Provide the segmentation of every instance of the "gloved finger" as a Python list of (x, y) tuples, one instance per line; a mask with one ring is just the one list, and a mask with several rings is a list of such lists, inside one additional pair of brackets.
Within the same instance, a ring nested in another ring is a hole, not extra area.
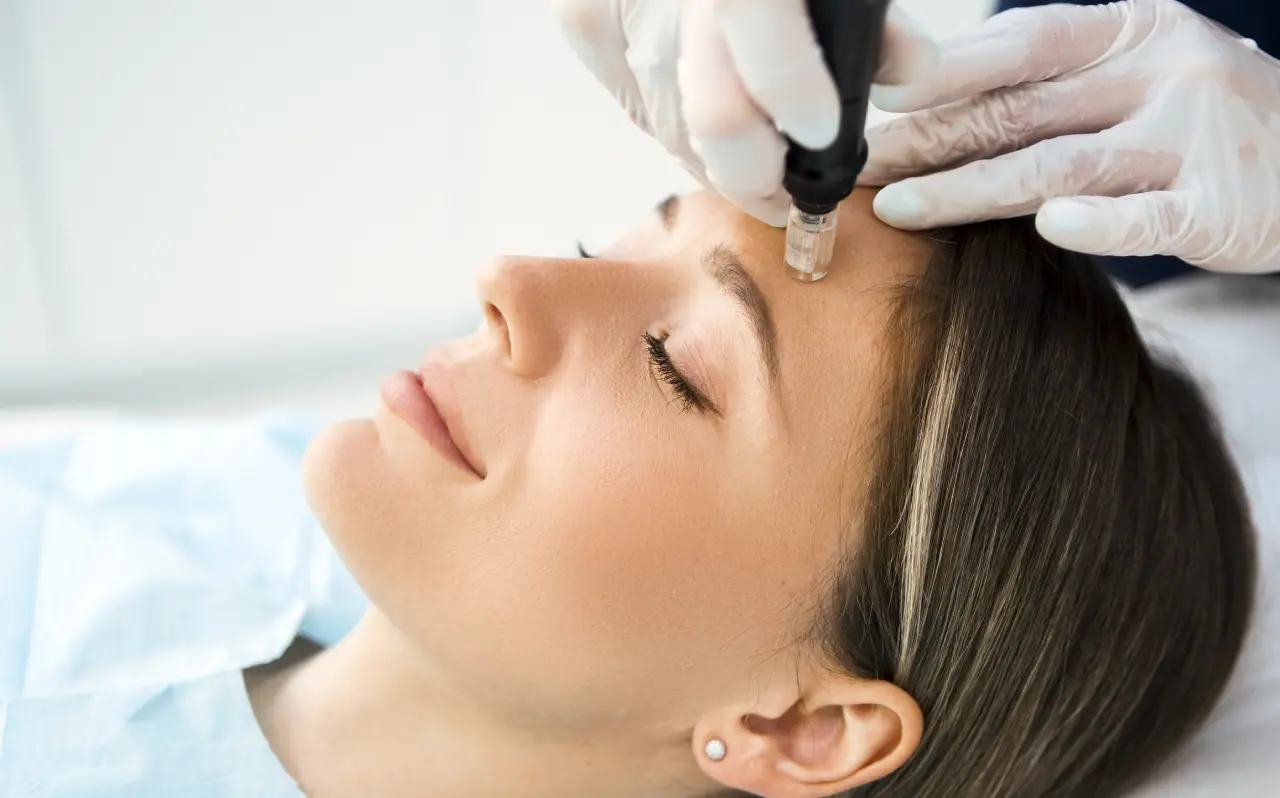
[(889, 7), (882, 46), (881, 63), (875, 77), (876, 83), (890, 85), (907, 83), (922, 80), (937, 66), (940, 54), (935, 42), (917, 21), (895, 3)]
[(739, 208), (756, 219), (775, 228), (785, 228), (787, 224), (791, 202), (790, 195), (780, 189), (770, 195), (759, 197), (748, 195), (723, 195)]
[[(785, 152), (785, 146), (775, 132), (766, 139), (751, 136), (733, 137), (724, 140), (691, 138), (691, 144), (703, 166), (701, 182), (709, 185), (725, 198), (756, 219), (775, 227), (786, 227), (791, 201), (790, 196), (782, 186)], [(695, 163), (690, 171), (695, 178), (699, 177)], [(757, 182), (751, 182), (753, 173)], [(714, 164), (725, 164), (721, 168)]]
[(1160, 191), (1135, 194), (1118, 198), (1088, 196), (1054, 199), (1041, 207), (1036, 220), (1037, 229), (1045, 239), (1063, 248), (1089, 254), (1130, 256), (1162, 254), (1175, 255), (1193, 263), (1208, 256), (1208, 238), (1195, 228), (1189, 193), (1180, 191)]
[(628, 44), (620, 21), (611, 17), (608, 4), (590, 0), (552, 0), (553, 12), (569, 45), (583, 64), (604, 87), (609, 90), (635, 124), (645, 130), (649, 130), (649, 122), (641, 91), (627, 59)]
[(1024, 215), (1034, 212), (1045, 202), (1056, 197), (1087, 195), (1120, 195), (1166, 187), (1175, 180), (1182, 161), (1177, 155), (1131, 149), (1129, 134), (1119, 128), (1104, 133), (1066, 136), (1041, 142), (1028, 148), (990, 160), (977, 161), (946, 172), (900, 181), (880, 190), (872, 207), (881, 220), (900, 229), (919, 230)]
[(683, 113), (692, 148), (703, 163), (708, 182), (729, 200), (766, 223), (784, 227), (788, 202), (782, 187), (786, 143), (763, 110), (755, 103), (739, 75), (710, 3), (698, 2), (685, 5), (681, 34), (682, 54), (678, 67), (678, 79), (683, 101)]
[(1142, 98), (1140, 86), (1120, 85), (1105, 91), (1079, 79), (1027, 84), (1001, 89), (945, 105), (897, 117), (866, 132), (869, 159), (858, 179), (860, 185), (879, 185), (979, 159), (989, 158), (1057, 136), (1099, 132), (1120, 123)]
[(693, 175), (706, 185), (703, 167), (691, 146), (683, 115), (681, 95), (678, 80), (678, 54), (680, 50), (681, 4), (678, 0), (652, 0), (646, 3), (628, 5), (618, 12), (628, 14), (627, 32), (628, 42), (624, 58), (640, 94), (641, 105), (647, 118), (646, 130)]
[(973, 31), (941, 42), (938, 66), (926, 79), (901, 86), (872, 86), (871, 101), (880, 109), (892, 112), (908, 112), (941, 105), (995, 89), (1052, 79), (1083, 68), (1101, 59), (1110, 49), (1126, 26), (1132, 6), (1128, 3), (1112, 3), (1104, 6), (1055, 5), (1012, 10), (996, 15)]
[(708, 10), (722, 32), (723, 39), (747, 93), (780, 129), (802, 145), (811, 149), (822, 149), (830, 145), (838, 133), (840, 114), (839, 96), (818, 44), (803, 0), (734, 0), (728, 2), (696, 1), (705, 11), (695, 15), (706, 21)]

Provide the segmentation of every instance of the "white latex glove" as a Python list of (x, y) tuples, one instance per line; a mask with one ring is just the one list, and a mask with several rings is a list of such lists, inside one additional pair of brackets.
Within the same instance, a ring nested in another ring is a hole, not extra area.
[(1056, 5), (1011, 11), (995, 16), (976, 31), (942, 43), (940, 68), (923, 82), (873, 91), (873, 102), (883, 110), (910, 112), (867, 133), (871, 160), (859, 180), (866, 185), (893, 184), (878, 194), (874, 208), (882, 220), (904, 229), (922, 229), (1037, 212), (1037, 228), (1046, 239), (1065, 248), (1093, 254), (1136, 255), (1169, 254), (1212, 270), (1242, 272), (1280, 271), (1280, 63), (1247, 41), (1172, 0), (1132, 0), (1103, 6)]
[[(779, 129), (807, 148), (819, 149), (830, 145), (839, 130), (839, 98), (815, 38), (803, 0), (554, 0), (555, 11), (575, 52), (641, 128), (653, 136), (697, 178), (758, 219), (776, 226), (785, 226), (790, 199), (782, 186), (786, 145)], [(892, 84), (919, 77), (936, 63), (937, 48), (899, 9), (891, 7), (877, 80)]]

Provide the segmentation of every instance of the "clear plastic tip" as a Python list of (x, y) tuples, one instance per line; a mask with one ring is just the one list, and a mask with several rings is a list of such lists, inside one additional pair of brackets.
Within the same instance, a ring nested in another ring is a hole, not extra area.
[(790, 210), (786, 234), (785, 261), (792, 277), (805, 282), (817, 281), (825, 276), (832, 257), (837, 225), (837, 210), (824, 214), (812, 214), (801, 211), (793, 205)]

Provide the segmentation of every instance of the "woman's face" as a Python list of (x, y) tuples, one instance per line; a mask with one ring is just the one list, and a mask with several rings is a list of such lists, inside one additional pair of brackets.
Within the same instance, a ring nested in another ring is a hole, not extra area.
[(308, 449), (304, 472), (310, 501), (346, 563), (376, 606), (420, 651), (424, 663), (456, 693), (511, 723), (545, 734), (685, 723), (713, 704), (744, 699), (755, 680), (786, 672), (841, 546), (856, 545), (856, 521), (885, 373), (884, 333), (896, 286), (920, 270), (927, 246), (874, 220), (870, 192), (859, 191), (843, 206), (832, 273), (816, 285), (794, 281), (782, 265), (783, 232), (760, 224), (710, 193), (669, 200), (632, 233), (595, 259), (502, 258), (485, 269), (477, 290), (487, 320), (473, 336), (433, 349), (424, 359), (427, 383), (472, 470), (432, 445), (383, 402), (374, 417), (331, 425)]

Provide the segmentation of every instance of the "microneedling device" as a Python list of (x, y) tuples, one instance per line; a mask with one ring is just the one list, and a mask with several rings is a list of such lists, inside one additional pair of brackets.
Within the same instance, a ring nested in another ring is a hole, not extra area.
[(825, 276), (833, 253), (839, 202), (849, 196), (867, 159), (865, 131), (871, 85), (878, 69), (886, 17), (891, 0), (807, 0), (807, 7), (817, 39), (839, 95), (841, 108), (838, 136), (828, 148), (818, 151), (808, 150), (788, 138), (784, 185), (792, 198), (786, 233), (785, 260), (790, 274), (801, 281), (816, 281)]

